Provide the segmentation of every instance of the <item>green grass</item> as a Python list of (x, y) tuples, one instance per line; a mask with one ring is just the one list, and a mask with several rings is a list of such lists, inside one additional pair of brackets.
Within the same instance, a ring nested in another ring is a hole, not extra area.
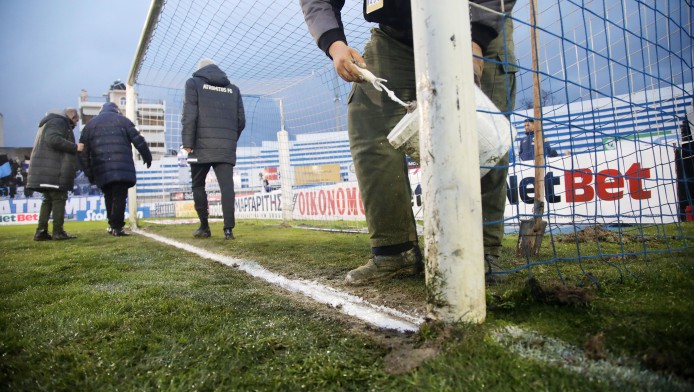
[[(637, 381), (615, 381), (586, 375), (515, 354), (491, 339), (493, 330), (512, 324), (580, 347), (597, 334), (604, 336), (604, 352), (638, 367), (693, 380), (694, 282), (692, 249), (614, 261), (623, 271), (600, 259), (561, 263), (561, 272), (568, 285), (586, 290), (592, 298), (586, 305), (565, 306), (531, 296), (527, 285), (528, 271), (513, 274), (502, 284), (489, 290), (488, 322), (478, 326), (425, 324), (417, 335), (374, 330), (329, 308), (257, 280), (240, 271), (136, 235), (124, 238), (106, 236), (103, 222), (68, 223), (66, 229), (80, 238), (61, 242), (32, 242), (33, 226), (0, 226), (0, 390), (36, 391), (113, 390), (289, 390), (436, 390), (561, 391), (685, 390), (694, 386), (675, 381), (650, 385)], [(342, 280), (346, 271), (363, 263), (369, 255), (367, 235), (331, 233), (284, 227), (276, 222), (239, 221), (235, 241), (224, 241), (220, 224), (213, 225), (213, 237), (202, 241), (190, 237), (195, 225), (167, 226), (143, 224), (147, 231), (233, 257), (256, 260), (264, 267), (292, 278), (312, 279), (361, 296), (374, 303), (423, 312), (425, 294), (423, 277), (393, 280), (370, 288), (348, 289)], [(547, 290), (560, 280), (553, 264), (531, 268), (531, 272)], [(515, 237), (505, 239), (504, 262), (511, 267), (523, 264), (512, 256)], [(558, 244), (558, 254), (575, 255), (576, 245)], [(599, 279), (599, 289), (586, 279), (585, 271)], [(683, 226), (691, 238), (694, 226)], [(542, 252), (554, 253), (547, 242)], [(648, 246), (668, 246), (664, 242)]]

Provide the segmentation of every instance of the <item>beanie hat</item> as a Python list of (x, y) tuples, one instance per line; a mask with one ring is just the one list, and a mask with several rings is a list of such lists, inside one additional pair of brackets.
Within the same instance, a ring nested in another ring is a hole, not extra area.
[(200, 69), (208, 65), (214, 65), (215, 63), (214, 61), (208, 58), (202, 58), (198, 63), (197, 68)]

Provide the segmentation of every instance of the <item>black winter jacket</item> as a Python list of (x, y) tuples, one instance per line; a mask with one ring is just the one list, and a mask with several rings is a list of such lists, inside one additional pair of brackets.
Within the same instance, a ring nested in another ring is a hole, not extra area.
[(188, 162), (192, 164), (199, 163), (229, 163), (235, 166), (237, 142), (245, 126), (245, 114), (240, 92), (237, 86), (231, 84), (226, 75), (217, 65), (212, 64), (201, 68), (186, 82), (182, 114), (182, 137), (183, 147), (192, 148), (193, 152), (188, 156)]
[(136, 172), (133, 159), (131, 144), (135, 146), (145, 163), (151, 163), (152, 159), (151, 153), (144, 137), (140, 134), (131, 121), (120, 113), (115, 103), (110, 102), (103, 105), (100, 114), (90, 120), (83, 129), (80, 138), (80, 143), (84, 143), (84, 150), (80, 155), (80, 163), (85, 174), (91, 183), (100, 187), (115, 182), (127, 183), (130, 187), (136, 184)]
[[(328, 50), (332, 43), (339, 41), (347, 42), (341, 17), (341, 10), (345, 4), (345, 0), (300, 0), (304, 17), (310, 32), (320, 48), (329, 56)], [(393, 37), (408, 45), (412, 46), (412, 21), (410, 0), (384, 0), (382, 8), (370, 10), (366, 0), (363, 0), (363, 11), (365, 19), (370, 22), (379, 23), (381, 29)], [(470, 12), (472, 40), (479, 44), (484, 51), (492, 40), (496, 37), (501, 29), (502, 18), (499, 14), (488, 12), (472, 5)], [(497, 12), (501, 12), (501, 0), (471, 0), (471, 2), (485, 7)], [(515, 4), (516, 0), (504, 0), (504, 11), (509, 13)]]
[(74, 135), (72, 131), (74, 127), (71, 121), (65, 115), (54, 113), (49, 113), (39, 122), (39, 128), (31, 154), (26, 189), (40, 192), (49, 190), (72, 191), (77, 167), (77, 148)]

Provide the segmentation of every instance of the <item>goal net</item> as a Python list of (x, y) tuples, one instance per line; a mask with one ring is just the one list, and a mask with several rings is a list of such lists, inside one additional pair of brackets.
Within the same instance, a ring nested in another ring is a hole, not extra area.
[[(691, 248), (691, 239), (683, 237), (679, 222), (693, 219), (694, 174), (690, 124), (694, 121), (692, 1), (619, 0), (541, 1), (536, 24), (531, 24), (528, 1), (521, 0), (505, 18), (511, 20), (501, 34), (512, 36), (514, 47), (506, 46), (503, 57), (484, 59), (515, 78), (515, 90), (507, 83), (503, 92), (514, 103), (506, 113), (514, 126), (508, 166), (490, 170), (508, 170), (505, 214), (501, 220), (505, 233), (518, 233), (520, 221), (532, 218), (536, 191), (542, 194), (545, 204), (543, 219), (548, 222), (546, 236), (552, 250), (541, 258), (505, 266), (509, 271), (552, 261), (612, 256), (625, 257), (649, 252), (648, 236), (679, 236), (667, 246), (673, 251)], [(328, 57), (318, 49), (306, 28), (302, 12), (296, 1), (190, 1), (168, 0), (161, 5), (134, 69), (137, 97), (165, 101), (163, 136), (166, 151), (150, 169), (138, 168), (137, 206), (148, 208), (152, 217), (194, 217), (189, 170), (181, 154), (181, 114), (183, 87), (201, 58), (212, 58), (242, 92), (247, 125), (239, 141), (234, 177), (237, 219), (284, 219), (286, 210), (294, 223), (343, 230), (366, 231), (363, 207), (350, 151), (346, 115), (350, 85), (337, 76)], [(364, 21), (361, 1), (347, 1), (341, 14), (349, 44), (362, 51), (374, 26)], [(544, 143), (544, 189), (535, 190), (537, 161), (520, 154), (531, 136), (523, 130), (526, 118), (541, 124)], [(414, 215), (422, 220), (421, 169), (411, 160), (409, 174)], [(599, 248), (597, 254), (586, 255), (581, 249), (580, 235), (587, 235), (592, 244), (609, 239), (600, 230), (614, 234), (616, 247)], [(212, 214), (221, 215), (217, 181), (212, 174), (207, 186)], [(278, 132), (285, 130), (288, 135), (289, 170), (281, 168)], [(539, 118), (534, 110), (533, 75), (539, 75)], [(571, 255), (560, 254), (555, 247), (558, 240), (573, 242)], [(533, 67), (531, 29), (537, 31), (537, 67)], [(139, 119), (154, 108), (138, 107)], [(637, 238), (635, 246), (624, 246), (626, 237)], [(283, 177), (289, 178), (290, 189), (282, 189)], [(585, 234), (588, 227), (597, 233)]]

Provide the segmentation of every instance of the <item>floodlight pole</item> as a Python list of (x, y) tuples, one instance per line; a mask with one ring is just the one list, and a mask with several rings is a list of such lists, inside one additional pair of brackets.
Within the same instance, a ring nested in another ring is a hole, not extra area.
[(292, 193), (291, 168), (289, 150), (289, 142), (288, 133), (285, 129), (284, 122), (284, 115), (283, 100), (280, 98), (280, 110), (281, 130), (277, 133), (278, 143), (278, 151), (280, 168), (279, 169), (282, 206), (282, 217), (283, 221), (287, 222), (292, 220), (293, 211), (292, 204), (293, 195)]
[(424, 233), (426, 262), (427, 306), (430, 318), (447, 322), (465, 322), (480, 323), (484, 321), (486, 314), (479, 159), (472, 57), (469, 0), (411, 0), (412, 12), (418, 109), (420, 113), (420, 148), (424, 212)]

